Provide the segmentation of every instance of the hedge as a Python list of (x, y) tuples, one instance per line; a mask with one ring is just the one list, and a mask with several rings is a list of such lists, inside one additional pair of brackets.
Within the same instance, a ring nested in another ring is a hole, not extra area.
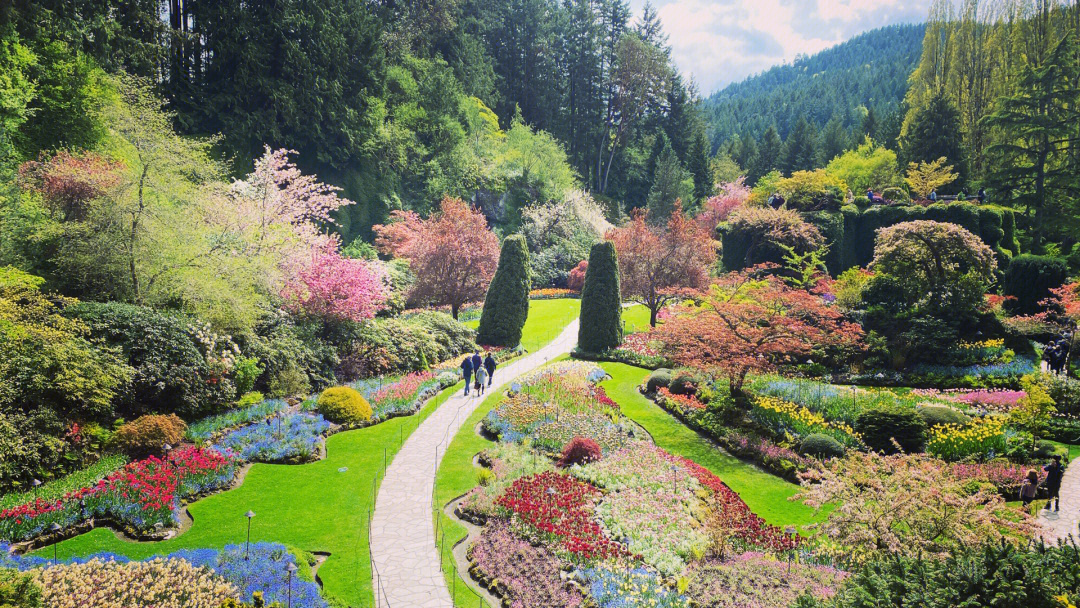
[(1015, 296), (1016, 300), (1006, 302), (1006, 307), (1014, 314), (1034, 314), (1040, 310), (1039, 302), (1048, 297), (1051, 289), (1061, 286), (1067, 278), (1068, 271), (1067, 262), (1063, 258), (1025, 254), (1013, 258), (1005, 271), (1002, 283), (1003, 293), (1008, 296)]
[[(877, 230), (902, 222), (923, 219), (957, 224), (977, 235), (997, 254), (1000, 267), (1004, 267), (1008, 261), (1019, 249), (1015, 233), (1015, 218), (1012, 210), (993, 206), (980, 206), (969, 203), (940, 203), (925, 207), (918, 205), (891, 205), (873, 206), (863, 209), (855, 205), (846, 205), (838, 211), (817, 211), (802, 214), (806, 221), (818, 227), (830, 248), (826, 261), (829, 272), (835, 276), (851, 267), (868, 265), (872, 261)], [(742, 268), (749, 242), (745, 237), (726, 224), (720, 224), (716, 229), (723, 243), (723, 265), (726, 270), (737, 270)]]
[(477, 333), (477, 342), (484, 345), (514, 347), (520, 343), (523, 329), (529, 310), (530, 274), (529, 267), (529, 254), (525, 239), (522, 235), (510, 235), (504, 240), (497, 270), (487, 292)]
[(614, 245), (609, 241), (604, 241), (592, 247), (581, 298), (580, 319), (578, 345), (580, 349), (589, 352), (599, 352), (618, 346), (622, 341), (621, 302), (618, 260)]

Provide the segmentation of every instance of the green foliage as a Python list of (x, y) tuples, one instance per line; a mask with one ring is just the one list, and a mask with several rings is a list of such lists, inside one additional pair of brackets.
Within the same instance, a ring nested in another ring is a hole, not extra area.
[(0, 608), (42, 608), (42, 590), (34, 581), (32, 575), (19, 572), (12, 569), (0, 569)]
[(265, 370), (257, 358), (251, 357), (241, 357), (236, 360), (234, 371), (234, 383), (236, 387), (236, 394), (239, 396), (244, 396), (253, 390), (259, 377)]
[(856, 432), (860, 433), (863, 440), (870, 449), (886, 454), (897, 453), (897, 447), (894, 442), (906, 453), (915, 453), (923, 451), (926, 439), (927, 424), (917, 410), (909, 408), (879, 406), (867, 409), (860, 413), (854, 426)]
[(1068, 267), (1065, 259), (1025, 254), (1014, 257), (1010, 260), (1002, 281), (1002, 294), (1009, 296), (1014, 296), (1016, 300), (1007, 300), (1005, 306), (1012, 314), (1031, 315), (1044, 309), (1039, 303), (1050, 296), (1050, 289), (1059, 287), (1064, 283), (1068, 273)]
[[(907, 119), (905, 132), (901, 138), (901, 154), (904, 161), (910, 164), (919, 163), (931, 163), (943, 158), (946, 164), (958, 169), (958, 177), (964, 175), (965, 159), (960, 123), (960, 114), (947, 95), (932, 95), (927, 106), (912, 108)], [(930, 193), (925, 187), (917, 188), (912, 184), (914, 197), (924, 197)], [(943, 186), (951, 181), (939, 184)]]
[(672, 370), (665, 368), (659, 368), (650, 373), (646, 380), (645, 386), (648, 393), (655, 393), (657, 389), (661, 387), (668, 388), (672, 381)]
[(922, 417), (928, 429), (940, 425), (950, 424), (960, 426), (965, 426), (971, 419), (962, 412), (954, 408), (946, 406), (925, 405), (918, 408), (918, 412)]
[(694, 179), (690, 172), (684, 168), (666, 138), (664, 138), (665, 145), (657, 160), (652, 184), (648, 194), (646, 205), (649, 213), (649, 217), (653, 222), (662, 223), (670, 217), (675, 205), (676, 201), (680, 201), (685, 208), (696, 202), (694, 198)]
[(488, 288), (477, 333), (477, 342), (487, 345), (513, 347), (519, 344), (529, 308), (529, 293), (531, 285), (529, 271), (529, 252), (523, 235), (511, 235), (504, 240), (497, 270)]
[(741, 207), (733, 213), (731, 219), (719, 227), (723, 244), (722, 259), (725, 270), (735, 270), (765, 262), (782, 263), (788, 247), (798, 253), (806, 253), (822, 245), (824, 239), (817, 228), (803, 219), (797, 212), (786, 209), (773, 209), (766, 207)]
[(806, 211), (835, 210), (839, 208), (845, 196), (848, 187), (844, 180), (836, 177), (821, 169), (815, 170), (801, 170), (793, 172), (790, 177), (778, 180), (776, 184), (776, 189), (785, 199), (785, 205), (789, 210)]
[(144, 415), (130, 422), (125, 423), (118, 428), (112, 438), (110, 446), (134, 458), (141, 458), (153, 454), (162, 454), (164, 445), (177, 446), (184, 437), (186, 430), (186, 424), (174, 414), (166, 415)]
[(417, 371), (465, 352), (477, 349), (472, 330), (445, 313), (429, 311), (391, 319), (377, 319), (372, 322), (351, 325), (340, 329), (341, 335), (334, 340), (340, 344), (340, 361), (335, 370), (335, 376), (341, 381), (350, 381), (357, 378)]
[(605, 217), (603, 208), (585, 193), (574, 191), (567, 194), (565, 200), (541, 205), (534, 205), (523, 210), (521, 231), (529, 246), (530, 271), (533, 288), (565, 286), (570, 270), (588, 257), (590, 247), (601, 240), (606, 232), (612, 227)]
[(252, 391), (243, 394), (236, 402), (236, 408), (240, 409), (261, 403), (266, 400), (262, 392)]
[(864, 193), (869, 189), (879, 192), (886, 188), (903, 186), (903, 182), (898, 166), (895, 152), (877, 144), (868, 136), (856, 149), (846, 152), (830, 161), (825, 169), (828, 174), (844, 182), (855, 192)]
[(799, 452), (802, 454), (822, 458), (830, 458), (843, 456), (845, 449), (836, 439), (828, 435), (817, 433), (805, 436), (799, 445)]
[(585, 352), (599, 352), (619, 345), (622, 341), (621, 303), (618, 261), (614, 246), (609, 240), (592, 246), (581, 298), (580, 324), (578, 338), (578, 347)]
[(332, 422), (349, 425), (357, 425), (370, 421), (372, 416), (372, 410), (370, 405), (358, 391), (349, 387), (339, 386), (326, 389), (320, 395), (317, 401), (317, 406), (319, 413)]

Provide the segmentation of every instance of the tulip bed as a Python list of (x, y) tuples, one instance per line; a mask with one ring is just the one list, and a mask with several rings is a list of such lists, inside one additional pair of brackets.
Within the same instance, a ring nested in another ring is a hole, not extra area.
[(136, 533), (147, 533), (157, 526), (166, 527), (177, 524), (180, 500), (226, 486), (232, 481), (238, 462), (235, 458), (212, 449), (187, 447), (171, 452), (166, 460), (153, 457), (130, 463), (94, 484), (73, 490), (54, 500), (37, 500), (0, 511), (0, 540), (12, 542), (28, 540), (44, 533), (55, 523), (64, 530), (95, 517), (108, 519)]
[(372, 407), (372, 423), (392, 417), (414, 412), (422, 406), (423, 402), (443, 389), (457, 383), (459, 376), (427, 370), (390, 378), (384, 377), (372, 378), (356, 382), (349, 385), (362, 394)]

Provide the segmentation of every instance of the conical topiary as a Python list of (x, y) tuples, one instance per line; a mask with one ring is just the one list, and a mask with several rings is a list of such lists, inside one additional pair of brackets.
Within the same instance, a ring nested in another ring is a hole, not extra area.
[(596, 353), (618, 346), (622, 341), (621, 302), (618, 261), (614, 245), (607, 240), (592, 247), (581, 297), (580, 321), (578, 341), (578, 349), (587, 352)]
[(504, 239), (497, 269), (488, 289), (477, 333), (477, 342), (484, 345), (514, 347), (520, 343), (523, 329), (529, 310), (529, 293), (531, 282), (529, 272), (529, 253), (523, 235), (511, 235)]

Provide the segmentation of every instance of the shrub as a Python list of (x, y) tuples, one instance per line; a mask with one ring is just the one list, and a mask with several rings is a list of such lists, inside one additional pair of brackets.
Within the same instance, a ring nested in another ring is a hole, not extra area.
[(567, 288), (576, 291), (580, 292), (584, 285), (584, 281), (588, 266), (588, 260), (582, 260), (569, 272), (567, 279)]
[(601, 446), (591, 439), (583, 437), (576, 436), (564, 446), (559, 460), (557, 466), (562, 468), (574, 465), (582, 465), (599, 461), (602, 456)]
[(372, 407), (357, 390), (347, 387), (340, 386), (326, 389), (320, 395), (317, 402), (318, 411), (327, 419), (333, 422), (349, 425), (361, 424), (370, 421), (372, 416)]
[(923, 452), (926, 439), (927, 424), (915, 409), (891, 407), (875, 407), (862, 412), (856, 420), (855, 429), (869, 448), (882, 453), (891, 454), (897, 451), (894, 440), (905, 453)]
[(523, 328), (528, 315), (530, 282), (529, 271), (529, 254), (524, 237), (520, 235), (511, 235), (504, 240), (497, 270), (488, 288), (477, 333), (477, 342), (487, 345), (513, 347), (520, 343)]
[(1051, 295), (1049, 289), (1058, 287), (1064, 283), (1068, 273), (1067, 263), (1063, 258), (1025, 254), (1011, 258), (1002, 281), (1002, 290), (1005, 296), (1014, 296), (1016, 300), (1006, 300), (1006, 308), (1014, 314), (1030, 315), (1042, 310), (1038, 303)]
[(12, 569), (0, 569), (0, 606), (7, 608), (39, 608), (42, 604), (42, 592), (31, 575), (21, 573)]
[(621, 304), (619, 270), (618, 261), (614, 246), (609, 240), (595, 245), (591, 249), (588, 270), (582, 292), (580, 318), (586, 320), (579, 326), (578, 345), (583, 351), (596, 353), (618, 346), (622, 341)]
[(183, 438), (186, 431), (186, 425), (175, 413), (166, 415), (145, 415), (119, 426), (112, 439), (112, 445), (117, 449), (133, 457), (141, 457), (153, 454), (161, 453), (163, 446), (167, 444), (175, 447)]
[(843, 456), (845, 449), (837, 440), (830, 436), (819, 433), (814, 433), (805, 437), (800, 444), (799, 451), (801, 454), (823, 458), (829, 458)]
[(648, 393), (655, 393), (658, 388), (663, 387), (670, 387), (672, 380), (672, 373), (671, 369), (661, 368), (650, 373), (646, 380), (646, 389)]
[(263, 402), (265, 399), (264, 395), (260, 392), (253, 392), (255, 391), (243, 394), (236, 404), (236, 408), (244, 408)]
[(966, 425), (971, 420), (968, 416), (953, 407), (928, 405), (920, 407), (918, 411), (925, 422), (928, 429), (939, 425), (952, 424), (960, 426)]
[(692, 395), (696, 394), (699, 380), (694, 374), (684, 371), (673, 376), (668, 387), (673, 394), (682, 395)]
[(472, 330), (443, 312), (423, 311), (398, 318), (382, 319), (362, 324), (354, 324), (343, 330), (337, 342), (347, 345), (342, 352), (341, 360), (336, 369), (336, 377), (343, 382), (373, 376), (392, 375), (427, 369), (430, 365), (476, 349)]
[(296, 365), (290, 365), (274, 372), (267, 385), (267, 390), (270, 397), (277, 398), (281, 398), (299, 395), (303, 395), (309, 392), (311, 388), (308, 380), (308, 376)]
[(255, 357), (242, 357), (237, 360), (234, 373), (234, 382), (236, 386), (237, 394), (242, 395), (250, 392), (254, 389), (256, 382), (265, 369)]
[(1041, 460), (1047, 459), (1054, 455), (1057, 451), (1057, 447), (1052, 442), (1045, 440), (1039, 440), (1036, 444), (1034, 454), (1034, 458)]

